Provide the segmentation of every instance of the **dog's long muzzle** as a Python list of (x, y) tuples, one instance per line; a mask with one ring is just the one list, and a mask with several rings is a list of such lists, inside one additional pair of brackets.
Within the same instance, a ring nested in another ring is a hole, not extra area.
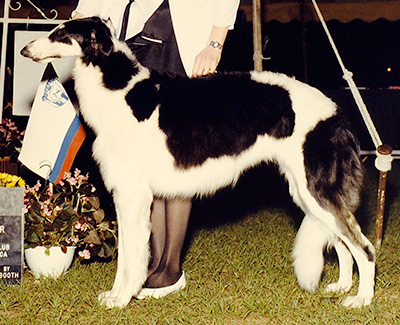
[(24, 48), (21, 49), (20, 54), (24, 57), (31, 58), (29, 49), (30, 45), (31, 44), (27, 44)]

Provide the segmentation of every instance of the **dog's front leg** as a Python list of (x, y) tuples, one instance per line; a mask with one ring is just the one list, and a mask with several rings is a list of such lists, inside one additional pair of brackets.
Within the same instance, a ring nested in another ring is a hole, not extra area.
[(136, 191), (121, 193), (121, 191), (114, 192), (114, 200), (117, 212), (118, 232), (118, 255), (117, 272), (112, 290), (100, 294), (99, 299), (101, 303), (110, 308), (115, 307), (121, 308), (126, 306), (134, 295), (138, 293), (146, 279), (149, 256), (149, 249), (148, 245), (151, 227), (149, 218), (150, 214), (150, 209), (153, 197), (151, 190), (145, 191)]

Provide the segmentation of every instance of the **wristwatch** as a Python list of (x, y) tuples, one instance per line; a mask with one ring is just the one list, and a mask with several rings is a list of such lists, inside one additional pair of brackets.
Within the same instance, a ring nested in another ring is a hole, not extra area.
[(209, 41), (208, 44), (209, 45), (214, 48), (221, 50), (222, 50), (223, 46), (220, 42), (216, 41)]

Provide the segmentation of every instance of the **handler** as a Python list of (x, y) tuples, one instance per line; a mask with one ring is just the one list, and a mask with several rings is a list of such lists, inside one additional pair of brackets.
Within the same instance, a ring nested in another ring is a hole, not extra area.
[[(77, 7), (70, 17), (74, 19), (90, 16), (98, 16), (102, 18), (111, 20), (121, 40), (125, 40), (135, 54), (141, 64), (160, 73), (193, 77), (197, 77), (215, 72), (221, 58), (221, 54), (228, 30), (233, 28), (240, 0), (97, 0), (80, 0)], [(181, 268), (181, 252), (186, 233), (191, 207), (191, 199), (177, 198), (166, 201), (154, 197), (151, 216), (152, 227), (150, 244), (151, 248), (151, 260), (149, 266), (147, 279), (144, 287), (136, 297), (140, 299), (150, 296), (160, 298), (170, 293), (183, 289), (186, 285), (185, 275)]]

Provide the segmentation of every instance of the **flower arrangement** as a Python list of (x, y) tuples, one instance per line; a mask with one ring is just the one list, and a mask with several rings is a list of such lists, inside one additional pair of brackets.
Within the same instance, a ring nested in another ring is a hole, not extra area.
[(11, 157), (11, 161), (16, 161), (19, 154), (20, 149), (22, 146), (22, 141), (25, 131), (20, 132), (14, 122), (9, 119), (5, 118), (0, 125), (0, 158), (3, 158), (9, 156)]
[(0, 171), (0, 187), (24, 187), (25, 185), (25, 181), (21, 178), (15, 175), (11, 175), (7, 173), (1, 173)]
[(67, 252), (67, 246), (76, 246), (79, 250), (78, 255), (85, 260), (96, 256), (104, 258), (116, 255), (117, 229), (116, 222), (106, 221), (104, 212), (100, 207), (100, 202), (94, 186), (88, 182), (88, 175), (84, 175), (76, 168), (73, 174), (68, 171), (58, 185), (50, 184), (42, 188), (40, 181), (33, 187), (26, 186), (25, 193), (25, 248), (43, 246), (48, 248), (52, 246), (61, 246), (62, 252)]

